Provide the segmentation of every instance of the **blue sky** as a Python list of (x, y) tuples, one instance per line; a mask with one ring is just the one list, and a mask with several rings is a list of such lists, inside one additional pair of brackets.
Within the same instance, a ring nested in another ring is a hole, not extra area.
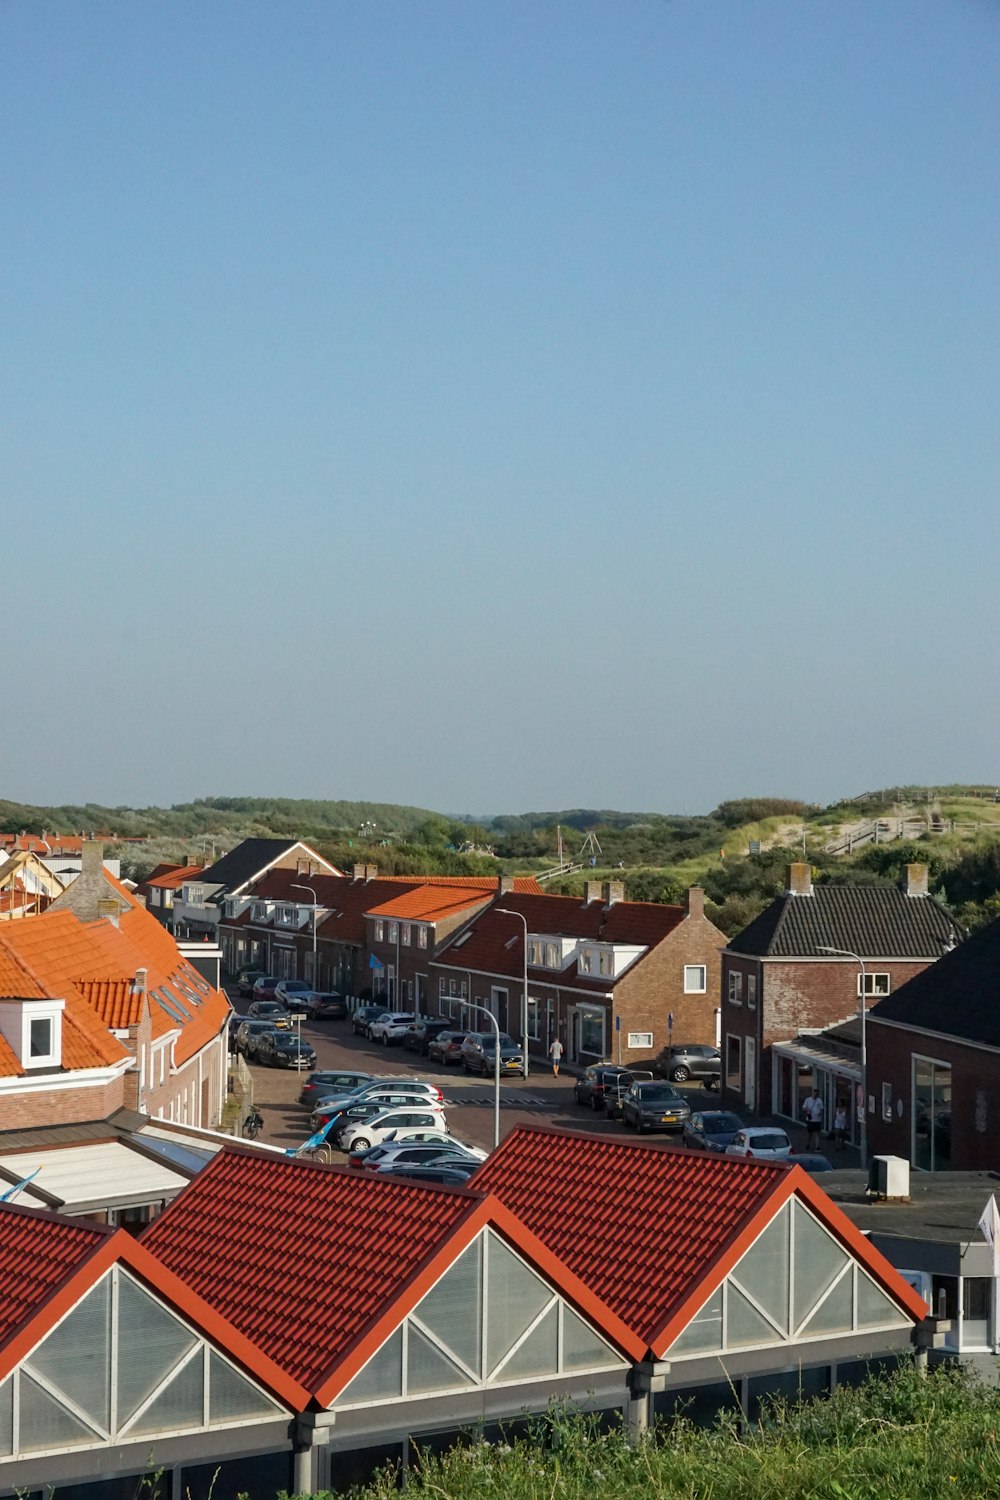
[(368, 798), (479, 812), (584, 806), (704, 812), (726, 797), (769, 793), (825, 801), (876, 786), (998, 778), (996, 684), (1000, 350), (1000, 8), (983, 0), (515, 0), (334, 0), (36, 4), (0, 7), (1, 484), (5, 633), (0, 682), (7, 729), (0, 796), (42, 802), (166, 803), (217, 794)]

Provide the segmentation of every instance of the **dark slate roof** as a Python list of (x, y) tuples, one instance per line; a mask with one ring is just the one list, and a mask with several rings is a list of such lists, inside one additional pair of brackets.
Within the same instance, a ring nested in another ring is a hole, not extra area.
[(728, 943), (729, 952), (765, 957), (826, 957), (819, 950), (824, 946), (853, 950), (863, 959), (936, 959), (962, 933), (949, 912), (931, 896), (911, 896), (898, 887), (815, 885), (810, 895), (783, 894)]
[(869, 1018), (897, 1021), (964, 1040), (1000, 1047), (1000, 924), (999, 920), (979, 930), (930, 968), (903, 985), (869, 1010)]
[(199, 883), (221, 886), (225, 891), (237, 890), (256, 875), (260, 874), (268, 865), (295, 847), (299, 841), (294, 839), (249, 838), (244, 840), (234, 849), (202, 872)]

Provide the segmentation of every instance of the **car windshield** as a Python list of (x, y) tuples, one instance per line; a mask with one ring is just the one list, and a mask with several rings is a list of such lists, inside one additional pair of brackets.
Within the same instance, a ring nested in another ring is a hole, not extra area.
[(636, 1091), (640, 1099), (645, 1102), (653, 1102), (676, 1101), (683, 1098), (676, 1090), (667, 1085), (643, 1084), (636, 1086)]
[(748, 1137), (747, 1144), (752, 1150), (774, 1150), (786, 1148), (789, 1144), (788, 1138), (784, 1134), (780, 1133), (762, 1133)]
[(311, 987), (303, 981), (283, 981), (283, 990), (287, 993), (300, 993), (309, 992)]
[(712, 1134), (732, 1133), (742, 1129), (742, 1122), (734, 1114), (718, 1114), (703, 1117), (702, 1123), (705, 1133)]
[[(484, 1050), (495, 1050), (496, 1044), (496, 1039), (495, 1034), (482, 1038)], [(501, 1048), (508, 1047), (512, 1047), (516, 1045), (510, 1037), (502, 1033), (499, 1039)]]

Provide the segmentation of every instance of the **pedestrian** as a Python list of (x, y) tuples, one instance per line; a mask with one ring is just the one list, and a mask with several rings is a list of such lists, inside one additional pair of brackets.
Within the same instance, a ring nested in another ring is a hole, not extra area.
[(803, 1111), (808, 1133), (807, 1138), (807, 1151), (818, 1151), (825, 1113), (823, 1103), (818, 1091), (814, 1090), (811, 1096), (806, 1100)]
[(835, 1143), (838, 1149), (846, 1145), (848, 1124), (848, 1115), (846, 1103), (842, 1100), (838, 1100), (834, 1118), (834, 1133)]
[(553, 1040), (548, 1049), (548, 1054), (551, 1060), (553, 1076), (558, 1078), (561, 1058), (563, 1054), (563, 1045), (557, 1035)]

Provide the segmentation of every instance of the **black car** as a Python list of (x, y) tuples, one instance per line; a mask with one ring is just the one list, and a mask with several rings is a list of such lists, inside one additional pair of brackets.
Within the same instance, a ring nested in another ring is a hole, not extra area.
[(721, 1078), (721, 1054), (717, 1048), (701, 1044), (676, 1044), (663, 1049), (653, 1063), (653, 1070), (659, 1076), (675, 1083), (698, 1079), (714, 1087)]
[(712, 1110), (693, 1113), (683, 1131), (683, 1141), (686, 1146), (710, 1152), (723, 1153), (726, 1147), (734, 1140), (737, 1133), (744, 1128), (744, 1122), (735, 1114), (729, 1111)]
[(332, 992), (315, 995), (307, 1006), (307, 1013), (312, 1021), (318, 1022), (322, 1021), (347, 1019), (350, 1013), (346, 1000), (341, 995)]
[(268, 1025), (276, 1029), (290, 1029), (292, 1022), (291, 1017), (284, 1005), (275, 1000), (255, 1000), (248, 1008), (248, 1018), (267, 1021)]
[(242, 1020), (237, 1032), (235, 1050), (243, 1055), (248, 1062), (256, 1061), (260, 1041), (264, 1036), (275, 1034), (275, 1029), (268, 1020), (251, 1018)]
[(619, 1064), (596, 1064), (587, 1068), (574, 1085), (574, 1097), (577, 1104), (589, 1105), (594, 1112), (600, 1112), (605, 1109), (609, 1094), (623, 1091), (634, 1081), (653, 1078), (652, 1073), (647, 1070), (630, 1069)]
[[(460, 1053), (464, 1071), (468, 1074), (474, 1072), (493, 1077), (496, 1071), (497, 1038), (494, 1032), (472, 1032), (466, 1034)], [(501, 1075), (524, 1075), (524, 1060), (521, 1048), (511, 1037), (501, 1033), (499, 1039), (499, 1071)]]
[(419, 1018), (409, 1026), (402, 1039), (403, 1047), (426, 1057), (431, 1042), (443, 1032), (452, 1026), (451, 1022), (443, 1018)]
[(388, 1013), (389, 1006), (383, 1004), (362, 1006), (355, 1011), (352, 1018), (352, 1027), (355, 1034), (368, 1037), (370, 1025), (382, 1015)]
[(646, 1130), (662, 1129), (675, 1133), (681, 1132), (691, 1116), (691, 1110), (685, 1098), (677, 1089), (665, 1082), (636, 1082), (626, 1091), (623, 1102), (623, 1118), (625, 1126), (635, 1128), (639, 1134)]
[(442, 1162), (423, 1165), (401, 1163), (397, 1166), (382, 1169), (377, 1175), (445, 1185), (463, 1186), (478, 1168), (479, 1163), (460, 1164), (456, 1161)]
[(261, 1063), (277, 1067), (292, 1068), (310, 1067), (315, 1061), (315, 1052), (310, 1043), (287, 1031), (281, 1032), (277, 1031), (263, 1035), (257, 1046), (256, 1059)]
[(312, 1072), (300, 1091), (298, 1102), (311, 1110), (320, 1100), (340, 1091), (346, 1094), (376, 1081), (375, 1076), (365, 1072), (356, 1071), (346, 1070), (324, 1070)]
[(600, 1106), (607, 1118), (615, 1120), (623, 1118), (624, 1098), (633, 1083), (653, 1081), (654, 1075), (648, 1070), (631, 1069), (608, 1081), (603, 1094)]
[(250, 968), (240, 971), (237, 977), (238, 992), (242, 996), (252, 996), (254, 985), (259, 978), (265, 977), (266, 971), (258, 968)]

